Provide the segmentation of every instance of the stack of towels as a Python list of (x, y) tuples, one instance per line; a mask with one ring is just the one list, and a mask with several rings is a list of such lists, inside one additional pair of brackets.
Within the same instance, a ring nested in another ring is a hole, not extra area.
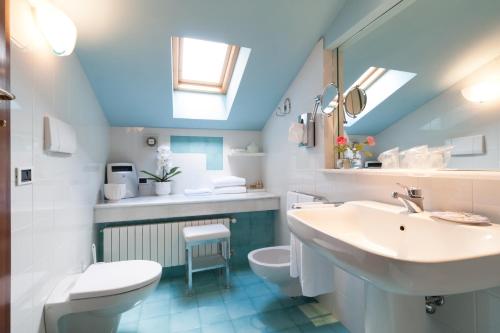
[(213, 191), (214, 194), (231, 194), (246, 193), (247, 191), (246, 186), (246, 182), (245, 178), (243, 178), (232, 176), (226, 176), (218, 178), (212, 180), (214, 190)]
[(203, 196), (210, 195), (212, 194), (212, 190), (209, 188), (198, 188), (194, 189), (186, 189), (184, 190), (184, 194), (190, 196)]

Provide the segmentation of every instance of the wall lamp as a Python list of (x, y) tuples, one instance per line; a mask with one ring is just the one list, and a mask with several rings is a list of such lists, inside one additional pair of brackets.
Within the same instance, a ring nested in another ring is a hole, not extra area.
[(46, 0), (27, 0), (32, 7), (34, 16), (36, 23), (56, 56), (66, 56), (71, 54), (75, 48), (77, 37), (77, 30), (75, 25), (71, 19), (62, 11)]
[(484, 81), (472, 85), (465, 88), (461, 90), (463, 97), (469, 101), (479, 103), (483, 103), (491, 101), (500, 98), (500, 82), (490, 81)]

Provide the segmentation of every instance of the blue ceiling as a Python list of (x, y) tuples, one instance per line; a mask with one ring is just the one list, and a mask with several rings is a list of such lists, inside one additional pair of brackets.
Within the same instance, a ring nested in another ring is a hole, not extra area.
[[(79, 32), (77, 54), (111, 126), (235, 129), (254, 130), (261, 129), (291, 82), (303, 64), (314, 45), (331, 24), (345, 0), (153, 0), (65, 0), (55, 2), (74, 20)], [(228, 121), (174, 119), (172, 115), (172, 93), (170, 36), (183, 36), (241, 45), (253, 49)]]
[(343, 47), (344, 57), (344, 75), (347, 87), (353, 82), (370, 66), (375, 66), (417, 73), (416, 77), (346, 130), (349, 134), (368, 135), (376, 135), (477, 69), (500, 55), (500, 0), (417, 0), (402, 11), (374, 29), (367, 29), (367, 34)]

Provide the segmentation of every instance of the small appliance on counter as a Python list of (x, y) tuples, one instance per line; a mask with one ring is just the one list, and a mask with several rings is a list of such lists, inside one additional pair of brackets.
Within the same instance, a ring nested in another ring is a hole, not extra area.
[(367, 161), (366, 160), (364, 168), (377, 169), (382, 168), (382, 162), (376, 161)]
[(138, 177), (134, 163), (108, 163), (107, 166), (107, 184), (126, 184), (126, 192), (124, 198), (138, 197), (138, 187), (139, 189)]
[(117, 202), (124, 198), (126, 193), (126, 185), (124, 184), (104, 184), (104, 195), (107, 200), (111, 202)]
[(146, 178), (139, 178), (139, 196), (150, 196), (154, 195), (154, 187), (152, 182), (148, 182), (148, 179)]

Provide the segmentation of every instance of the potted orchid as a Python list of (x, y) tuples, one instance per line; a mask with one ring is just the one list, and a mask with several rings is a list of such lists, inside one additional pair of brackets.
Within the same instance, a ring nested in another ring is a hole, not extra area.
[(178, 167), (172, 167), (171, 158), (171, 151), (169, 146), (163, 145), (157, 148), (157, 175), (144, 170), (142, 170), (143, 173), (149, 176), (147, 179), (155, 181), (155, 193), (160, 196), (165, 195), (169, 195), (171, 192), (171, 179), (175, 176), (181, 173)]
[(376, 143), (374, 136), (367, 136), (364, 142), (359, 142), (355, 141), (351, 143), (347, 136), (339, 136), (336, 138), (335, 151), (340, 154), (340, 158), (337, 162), (337, 168), (347, 169), (350, 168), (362, 168), (362, 164), (361, 155), (362, 154), (366, 157), (371, 157), (372, 153), (366, 150), (366, 146), (374, 146)]

